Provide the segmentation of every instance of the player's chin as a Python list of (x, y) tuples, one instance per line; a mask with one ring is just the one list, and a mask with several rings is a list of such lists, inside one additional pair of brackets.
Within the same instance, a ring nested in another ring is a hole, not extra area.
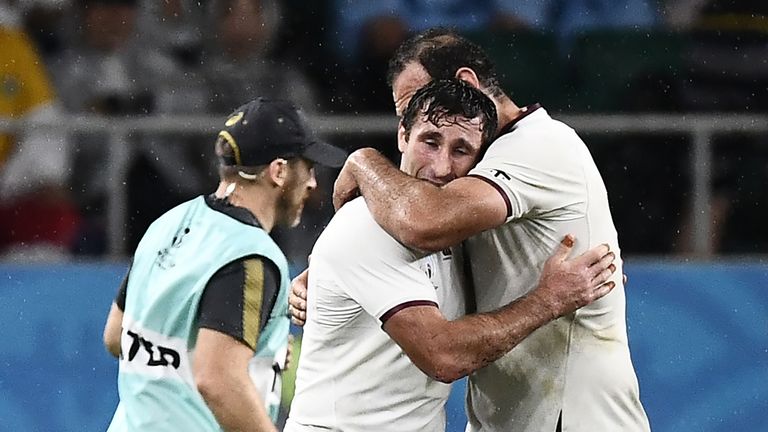
[(288, 225), (292, 228), (294, 228), (300, 224), (302, 215), (303, 213), (304, 205), (302, 204), (298, 206), (298, 207), (294, 213), (293, 217)]

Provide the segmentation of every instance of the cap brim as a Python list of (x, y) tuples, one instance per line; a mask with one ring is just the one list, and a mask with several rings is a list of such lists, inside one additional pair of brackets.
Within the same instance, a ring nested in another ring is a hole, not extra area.
[(333, 168), (339, 168), (345, 163), (348, 153), (340, 148), (324, 142), (319, 141), (315, 141), (304, 149), (302, 156), (316, 163)]

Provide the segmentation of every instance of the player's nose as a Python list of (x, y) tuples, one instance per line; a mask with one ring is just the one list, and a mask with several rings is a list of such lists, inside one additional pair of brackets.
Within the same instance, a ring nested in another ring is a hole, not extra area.
[(435, 177), (442, 179), (448, 178), (453, 176), (453, 165), (450, 159), (447, 155), (441, 154), (434, 159), (432, 166), (433, 172)]
[(312, 168), (309, 174), (309, 178), (307, 182), (307, 189), (311, 191), (317, 188), (317, 182), (314, 168)]

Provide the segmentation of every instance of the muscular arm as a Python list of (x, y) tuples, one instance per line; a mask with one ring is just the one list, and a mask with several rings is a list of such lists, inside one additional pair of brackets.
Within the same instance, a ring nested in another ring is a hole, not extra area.
[(539, 302), (526, 296), (498, 310), (490, 313), (470, 315), (455, 321), (447, 321), (442, 315), (437, 307), (417, 306), (407, 308), (397, 313), (385, 323), (384, 329), (401, 347), (417, 367), (434, 379), (446, 383), (453, 382), (498, 359), (513, 348), (536, 329), (556, 318), (551, 311)]
[(504, 223), (507, 216), (507, 205), (502, 196), (493, 186), (478, 178), (468, 177), (457, 179), (441, 187), (406, 175), (373, 149), (361, 149), (351, 154), (337, 180), (333, 199), (337, 206), (348, 198), (355, 185), (363, 196), (375, 220), (391, 235), (408, 246), (427, 251), (438, 251), (454, 245), (471, 236)]
[(452, 382), (498, 359), (513, 348), (536, 329), (561, 316), (568, 314), (608, 293), (614, 286), (613, 282), (604, 283), (616, 269), (611, 263), (615, 257), (604, 244), (572, 260), (565, 260), (572, 246), (566, 239), (557, 251), (546, 263), (538, 286), (532, 292), (493, 312), (467, 316), (455, 321), (447, 321), (436, 307), (426, 306), (415, 306), (399, 310), (385, 322), (383, 328), (401, 347), (417, 367), (434, 379), (444, 382)]
[(226, 334), (206, 328), (201, 328), (198, 334), (193, 371), (198, 390), (224, 430), (229, 431), (277, 431), (267, 414), (262, 401), (248, 374), (248, 363), (255, 352), (240, 341)]

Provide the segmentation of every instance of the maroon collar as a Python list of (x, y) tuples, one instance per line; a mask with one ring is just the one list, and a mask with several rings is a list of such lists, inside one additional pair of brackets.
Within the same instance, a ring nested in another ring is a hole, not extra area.
[(531, 105), (521, 108), (521, 114), (517, 117), (505, 125), (499, 132), (496, 138), (511, 132), (513, 128), (518, 122), (540, 108), (541, 108), (541, 103), (536, 103)]

